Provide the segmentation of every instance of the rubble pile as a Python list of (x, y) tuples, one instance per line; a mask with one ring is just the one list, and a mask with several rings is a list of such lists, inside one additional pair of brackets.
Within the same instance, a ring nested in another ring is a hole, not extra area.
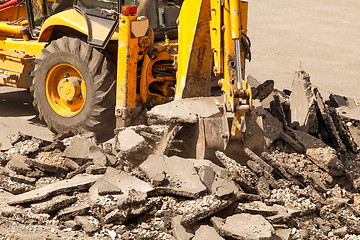
[[(237, 154), (227, 151), (216, 151), (211, 161), (183, 157), (182, 146), (186, 145), (185, 139), (176, 137), (186, 125), (197, 124), (196, 117), (190, 113), (185, 116), (175, 110), (170, 124), (144, 125), (126, 128), (118, 131), (115, 137), (107, 142), (98, 144), (92, 134), (78, 135), (49, 142), (19, 133), (9, 138), (13, 147), (0, 153), (0, 223), (21, 224), (34, 233), (47, 226), (54, 230), (58, 239), (175, 239), (179, 240), (224, 239), (360, 239), (360, 172), (357, 135), (360, 123), (355, 114), (357, 106), (351, 99), (333, 95), (325, 102), (317, 89), (312, 87), (309, 77), (304, 71), (298, 71), (295, 76), (293, 92), (274, 90), (269, 97), (255, 103), (255, 109), (247, 118), (247, 130), (244, 142), (239, 143)], [(151, 121), (164, 120), (166, 114), (156, 109), (151, 114)], [(211, 109), (203, 112), (203, 117), (219, 110)], [(256, 79), (249, 78), (250, 84), (256, 87)]]

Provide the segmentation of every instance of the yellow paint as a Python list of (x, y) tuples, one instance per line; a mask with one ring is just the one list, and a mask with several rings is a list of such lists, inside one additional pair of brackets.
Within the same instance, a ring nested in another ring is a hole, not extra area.
[(213, 71), (215, 75), (219, 75), (223, 73), (223, 69), (224, 61), (223, 57), (222, 30), (222, 15), (221, 0), (211, 0), (211, 20), (210, 24), (211, 34), (211, 45), (214, 56), (214, 67)]
[[(86, 83), (79, 71), (74, 67), (68, 64), (63, 63), (56, 65), (51, 69), (47, 75), (46, 82), (46, 93), (47, 99), (51, 107), (55, 112), (61, 116), (66, 117), (72, 117), (76, 115), (81, 111), (85, 104), (86, 100)], [(75, 84), (74, 80), (79, 81)]]
[(182, 95), (182, 91), (184, 90), (186, 82), (186, 77), (188, 69), (188, 62), (190, 58), (193, 40), (194, 40), (196, 29), (196, 24), (197, 24), (201, 6), (202, 1), (185, 1), (183, 3), (178, 20), (179, 22), (178, 28), (179, 34), (178, 36), (179, 40), (178, 44), (179, 44), (177, 79), (175, 97), (175, 99), (180, 99)]
[(16, 41), (9, 39), (5, 39), (7, 40), (0, 40), (0, 50), (11, 52), (13, 52), (13, 54), (20, 53), (20, 54), (29, 56), (34, 57), (38, 57), (41, 55), (41, 51), (47, 44), (47, 43), (32, 41), (28, 41), (16, 40)]
[[(65, 26), (73, 29), (83, 34), (88, 35), (88, 29), (86, 21), (82, 15), (74, 9), (70, 9), (56, 14), (47, 18), (42, 26), (39, 37), (39, 41), (48, 41), (51, 32), (55, 26)], [(93, 21), (92, 22), (92, 27), (95, 31), (93, 36), (102, 36), (105, 34), (99, 34), (105, 32), (103, 31), (109, 32), (108, 28)], [(116, 31), (110, 40), (118, 40), (118, 34)], [(102, 38), (98, 40), (103, 40)]]
[(229, 0), (230, 6), (230, 15), (231, 23), (230, 27), (231, 27), (232, 38), (233, 40), (240, 39), (241, 35), (241, 21), (240, 14), (241, 16), (240, 4), (240, 0)]
[(210, 81), (212, 58), (210, 34), (210, 0), (200, 0), (198, 1), (184, 1), (180, 12), (179, 21), (179, 26), (178, 30), (179, 34), (178, 68), (177, 73), (177, 80), (175, 98), (176, 99), (191, 97), (206, 97), (210, 95)]
[(77, 97), (81, 92), (81, 87), (79, 82), (77, 78), (63, 78), (59, 83), (57, 89), (58, 92), (61, 99), (67, 102), (75, 100)]
[(23, 27), (24, 26), (14, 25), (10, 25), (6, 22), (0, 22), (0, 36), (11, 37), (18, 38), (22, 38), (21, 31), (21, 30)]
[(135, 109), (137, 106), (137, 96), (136, 92), (137, 84), (137, 64), (139, 57), (139, 52), (140, 48), (138, 42), (138, 38), (131, 38), (131, 21), (136, 21), (137, 16), (121, 16), (121, 20), (119, 24), (118, 54), (117, 69), (117, 79), (116, 102), (117, 115), (120, 117), (121, 121), (120, 125), (127, 126), (131, 124), (130, 121), (133, 113), (135, 113)]
[(22, 88), (29, 88), (31, 85), (31, 79), (30, 74), (33, 69), (33, 65), (34, 57), (39, 57), (42, 49), (46, 46), (46, 43), (39, 43), (35, 41), (24, 41), (20, 39), (18, 40), (4, 39), (6, 40), (0, 40), (0, 69), (0, 73), (12, 77), (8, 78), (0, 78), (0, 83), (5, 85)]

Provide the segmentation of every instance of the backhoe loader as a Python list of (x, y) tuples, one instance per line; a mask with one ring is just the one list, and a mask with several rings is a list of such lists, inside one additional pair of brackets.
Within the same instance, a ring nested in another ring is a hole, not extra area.
[(225, 138), (237, 138), (241, 135), (245, 113), (251, 111), (252, 105), (251, 89), (244, 80), (245, 70), (245, 59), (250, 58), (249, 41), (247, 35), (247, 2), (238, 0), (146, 0), (146, 9), (141, 11), (143, 16), (137, 14), (138, 0), (1, 0), (0, 8), (0, 84), (29, 89), (34, 97), (33, 105), (39, 113), (39, 117), (46, 122), (50, 130), (56, 133), (67, 131), (75, 133), (89, 131), (97, 133), (133, 125), (140, 109), (150, 109), (157, 105), (186, 98), (207, 97), (211, 96), (211, 81), (216, 78), (224, 96), (224, 113), (229, 112), (233, 114), (230, 134), (214, 137)]

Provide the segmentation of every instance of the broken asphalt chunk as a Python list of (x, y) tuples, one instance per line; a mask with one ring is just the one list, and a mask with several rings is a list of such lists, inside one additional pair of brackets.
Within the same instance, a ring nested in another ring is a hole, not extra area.
[(190, 197), (194, 198), (199, 196), (205, 193), (207, 189), (201, 181), (192, 161), (190, 160), (178, 157), (177, 156), (169, 157), (162, 155), (151, 155), (138, 167), (153, 181), (153, 185), (156, 193), (158, 189), (161, 192), (165, 192), (181, 196)]
[(292, 124), (298, 124), (301, 130), (308, 132), (309, 128), (310, 128), (309, 123), (310, 118), (309, 117), (309, 110), (314, 100), (313, 96), (312, 87), (309, 74), (302, 70), (294, 72), (294, 77), (292, 85), (292, 91), (290, 96), (291, 112), (291, 120)]
[(195, 234), (192, 240), (224, 240), (224, 238), (223, 238), (218, 234), (214, 228), (207, 225), (201, 225), (195, 232)]
[(81, 226), (86, 233), (91, 234), (97, 231), (100, 227), (99, 221), (95, 218), (91, 216), (76, 216), (75, 219), (74, 219), (77, 224)]
[(97, 148), (96, 144), (91, 140), (87, 138), (78, 136), (76, 136), (69, 139), (68, 145), (64, 151), (63, 154), (65, 157), (79, 159), (90, 159), (91, 157), (91, 149), (96, 148)]
[(25, 161), (27, 158), (27, 157), (20, 155), (18, 155), (14, 154), (16, 155), (12, 155), (9, 162), (7, 163), (6, 167), (20, 174), (26, 175), (27, 172), (31, 171), (31, 169), (29, 165), (25, 163)]
[(258, 181), (258, 177), (248, 168), (245, 166), (243, 166), (238, 163), (234, 160), (228, 157), (223, 153), (219, 151), (216, 151), (216, 156), (219, 160), (226, 168), (228, 172), (228, 177), (238, 183), (241, 187), (242, 188), (249, 193), (255, 193), (257, 192), (256, 187)]
[(87, 189), (97, 180), (102, 177), (99, 175), (91, 175), (89, 176), (82, 176), (75, 178), (67, 180), (59, 181), (31, 191), (17, 195), (8, 200), (8, 204), (12, 205), (25, 203), (30, 202), (38, 201), (46, 198), (47, 197), (76, 190), (82, 190)]
[(222, 219), (218, 217), (212, 217), (211, 221), (221, 236), (225, 237), (229, 237), (241, 240), (245, 239), (258, 240), (271, 240), (273, 235), (275, 232), (272, 226), (263, 216), (259, 215), (252, 215), (244, 213), (245, 214), (238, 214), (225, 218), (227, 219)]
[(183, 218), (179, 215), (172, 218), (171, 225), (175, 239), (180, 240), (190, 240), (193, 238), (194, 234), (194, 232), (191, 226), (183, 226), (181, 223), (181, 218)]
[(341, 160), (337, 157), (336, 150), (327, 145), (321, 140), (301, 131), (292, 130), (294, 133), (296, 140), (299, 141), (306, 150), (306, 154), (311, 161), (318, 166), (323, 169), (331, 175), (334, 176), (342, 176), (344, 173), (344, 166)]
[(100, 196), (100, 194), (104, 194), (107, 192), (113, 192), (113, 197), (119, 206), (129, 202), (127, 201), (131, 199), (130, 192), (135, 191), (139, 193), (139, 194), (144, 193), (146, 198), (147, 193), (154, 189), (148, 183), (141, 180), (125, 172), (120, 172), (120, 171), (110, 167), (108, 167), (106, 173), (100, 178), (96, 182), (89, 190), (91, 204), (95, 204), (99, 201), (97, 200)]
[(229, 206), (233, 203), (238, 200), (238, 197), (234, 194), (226, 197), (220, 198), (216, 196), (212, 195), (208, 195), (197, 199), (188, 201), (184, 203), (180, 210), (182, 213), (181, 219), (180, 221), (183, 226), (187, 225), (192, 224), (200, 220), (213, 215)]
[(173, 101), (168, 103), (156, 106), (150, 110), (147, 114), (149, 123), (170, 123), (168, 122), (177, 123), (197, 123), (199, 118), (205, 118), (213, 116), (222, 114), (218, 108), (219, 102), (217, 98), (213, 97), (208, 97), (204, 98), (190, 98)]
[(31, 206), (32, 210), (36, 213), (49, 213), (56, 210), (65, 208), (77, 201), (77, 197), (73, 196), (59, 195), (60, 196), (56, 196), (48, 200), (43, 201), (43, 202), (31, 204)]
[(325, 104), (319, 91), (316, 87), (314, 90), (315, 99), (320, 113), (325, 125), (325, 128), (328, 134), (333, 145), (338, 151), (343, 152), (346, 150), (346, 149), (338, 133), (328, 108)]

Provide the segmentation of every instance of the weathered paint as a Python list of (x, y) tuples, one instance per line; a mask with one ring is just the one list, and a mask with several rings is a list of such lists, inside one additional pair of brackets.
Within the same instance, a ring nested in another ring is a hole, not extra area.
[(116, 101), (116, 105), (117, 127), (122, 127), (131, 125), (131, 119), (134, 113), (137, 106), (137, 96), (136, 92), (137, 84), (137, 69), (138, 57), (140, 49), (138, 42), (139, 38), (131, 38), (131, 21), (136, 21), (136, 17), (132, 16), (128, 17), (122, 15), (119, 24), (118, 54), (117, 71), (117, 80)]
[(41, 50), (45, 47), (47, 43), (39, 43), (35, 41), (27, 41), (19, 40), (15, 41), (10, 39), (0, 40), (0, 69), (0, 73), (9, 76), (8, 78), (0, 78), (0, 83), (5, 85), (22, 88), (29, 88), (32, 84), (30, 74), (33, 69), (34, 63), (34, 58), (40, 56)]

